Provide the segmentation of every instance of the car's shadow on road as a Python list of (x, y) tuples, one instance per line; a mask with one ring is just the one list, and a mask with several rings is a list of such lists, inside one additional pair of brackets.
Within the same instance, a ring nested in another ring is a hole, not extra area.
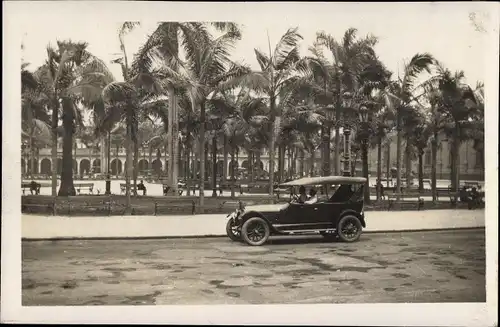
[(325, 239), (324, 237), (320, 236), (280, 236), (278, 237), (271, 237), (266, 243), (266, 245), (280, 245), (291, 244), (289, 245), (296, 244), (311, 244), (334, 243), (343, 243), (338, 239)]

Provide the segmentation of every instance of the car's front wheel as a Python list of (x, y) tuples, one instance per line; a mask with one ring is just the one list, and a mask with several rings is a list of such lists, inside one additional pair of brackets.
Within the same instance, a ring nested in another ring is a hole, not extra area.
[(356, 216), (352, 215), (347, 215), (342, 217), (338, 223), (337, 228), (337, 233), (340, 239), (345, 242), (353, 242), (358, 241), (360, 237), (362, 232), (362, 225), (360, 220)]
[(265, 220), (259, 217), (252, 217), (245, 222), (242, 227), (241, 234), (244, 241), (248, 244), (254, 246), (259, 246), (265, 243), (268, 239), (270, 235), (270, 230), (269, 226)]
[(226, 233), (229, 238), (233, 241), (240, 241), (241, 239), (241, 234), (236, 225), (234, 219), (229, 219), (226, 225)]

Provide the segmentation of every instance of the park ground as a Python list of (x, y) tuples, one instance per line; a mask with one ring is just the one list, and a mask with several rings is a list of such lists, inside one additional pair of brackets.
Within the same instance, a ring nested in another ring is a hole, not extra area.
[(445, 231), (374, 233), (364, 234), (358, 243), (327, 242), (319, 236), (297, 237), (275, 237), (265, 246), (251, 247), (222, 238), (169, 239), (161, 240), (105, 240), (43, 241), (22, 241), (22, 305), (131, 305), (192, 304), (271, 304), (337, 303), (468, 302), (485, 302), (485, 229)]

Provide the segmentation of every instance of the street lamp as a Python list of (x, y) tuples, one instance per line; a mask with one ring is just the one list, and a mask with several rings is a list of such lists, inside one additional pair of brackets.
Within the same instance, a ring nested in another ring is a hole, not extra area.
[[(349, 122), (347, 118), (344, 113), (343, 121), (344, 127), (343, 125), (344, 145), (344, 161), (343, 176), (351, 176), (350, 157), (351, 147), (350, 142), (351, 128)], [(344, 104), (343, 108), (346, 112), (352, 110), (354, 103), (354, 98), (352, 93), (348, 92), (343, 92), (342, 96)]]
[(365, 203), (369, 203), (370, 201), (369, 185), (368, 178), (368, 143), (369, 131), (368, 127), (369, 121), (369, 109), (365, 106), (361, 106), (359, 110), (359, 115), (361, 126), (361, 131), (362, 153), (362, 168), (364, 177), (367, 178), (367, 182), (365, 186), (364, 195), (365, 199)]
[(107, 149), (107, 159), (106, 157), (107, 162), (106, 166), (107, 166), (106, 185), (105, 195), (111, 195), (111, 186), (110, 167), (110, 152), (111, 136), (111, 132), (108, 132)]

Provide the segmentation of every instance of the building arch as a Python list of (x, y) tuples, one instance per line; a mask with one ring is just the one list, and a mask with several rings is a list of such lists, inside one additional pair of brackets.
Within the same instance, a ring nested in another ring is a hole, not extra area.
[(96, 173), (101, 173), (101, 160), (98, 158), (94, 160), (92, 164), (93, 172)]
[(161, 160), (155, 159), (152, 163), (152, 168), (155, 174), (160, 175), (162, 170), (162, 164)]
[(122, 172), (122, 163), (120, 159), (113, 159), (110, 164), (110, 171), (111, 175), (119, 176)]
[[(36, 159), (29, 159), (28, 158), (27, 163), (26, 171), (33, 174), (38, 174), (38, 160)], [(33, 172), (31, 172), (32, 167), (33, 167)], [(33, 166), (32, 163), (32, 162), (34, 162)]]
[(81, 176), (88, 175), (90, 172), (90, 160), (88, 159), (82, 159), (80, 162), (80, 174)]
[(52, 174), (51, 160), (47, 158), (45, 158), (41, 160), (41, 174), (50, 175)]
[(143, 172), (148, 169), (148, 161), (146, 159), (142, 159), (138, 161), (138, 170), (139, 172)]
[(241, 164), (241, 167), (247, 169), (249, 169), (249, 161), (247, 160), (243, 160)]

